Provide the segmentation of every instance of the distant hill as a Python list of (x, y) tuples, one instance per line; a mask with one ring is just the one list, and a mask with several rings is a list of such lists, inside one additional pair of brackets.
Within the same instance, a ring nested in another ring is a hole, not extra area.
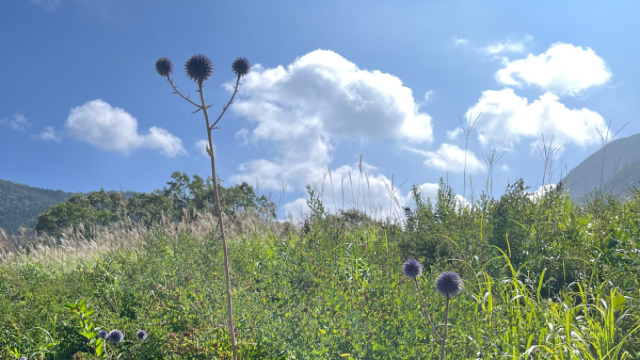
[(37, 216), (48, 209), (52, 205), (65, 201), (74, 194), (58, 190), (51, 190), (33, 187), (9, 181), (0, 180), (0, 227), (10, 234), (16, 232), (20, 226), (25, 226), (31, 228), (35, 226), (37, 220)]
[[(567, 178), (563, 179), (563, 183), (568, 178), (567, 185), (569, 188), (569, 194), (574, 198), (584, 198), (587, 194), (591, 194), (596, 188), (600, 188), (601, 174), (602, 172), (602, 190), (613, 191), (618, 195), (622, 195), (625, 190), (633, 185), (639, 185), (640, 175), (640, 134), (636, 134), (631, 136), (614, 140), (607, 147), (605, 152), (602, 148), (595, 152), (570, 171)], [(603, 156), (605, 157), (603, 167)]]

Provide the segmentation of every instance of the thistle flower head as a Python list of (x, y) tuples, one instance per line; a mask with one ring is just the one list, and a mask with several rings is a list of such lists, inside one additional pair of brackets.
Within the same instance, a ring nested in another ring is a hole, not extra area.
[(246, 58), (242, 57), (238, 57), (233, 61), (232, 65), (232, 69), (235, 74), (239, 76), (243, 76), (247, 74), (249, 72), (250, 68), (250, 64), (248, 60)]
[(185, 64), (185, 69), (189, 77), (197, 83), (203, 82), (209, 78), (212, 74), (213, 68), (213, 64), (209, 58), (201, 54), (197, 54), (189, 58)]
[(155, 66), (157, 73), (161, 76), (165, 77), (171, 75), (173, 72), (173, 64), (171, 60), (166, 57), (160, 57), (156, 62)]
[(98, 332), (98, 337), (104, 340), (106, 340), (108, 338), (109, 334), (110, 333), (106, 330), (103, 329)]
[(144, 341), (146, 339), (147, 335), (147, 333), (143, 330), (139, 330), (136, 332), (136, 336), (139, 340)]
[(409, 277), (414, 279), (422, 274), (422, 267), (420, 263), (416, 260), (414, 259), (409, 259), (403, 264), (403, 268), (402, 270), (405, 276)]
[(121, 343), (124, 337), (123, 333), (119, 330), (115, 329), (117, 330), (112, 330), (109, 334), (107, 338), (108, 341), (113, 343), (116, 344)]
[(459, 275), (453, 272), (448, 271), (443, 273), (436, 279), (435, 283), (435, 287), (438, 293), (446, 297), (450, 297), (458, 295), (462, 291), (463, 287), (463, 282)]
[(28, 358), (26, 357), (21, 357), (20, 360), (28, 360)]

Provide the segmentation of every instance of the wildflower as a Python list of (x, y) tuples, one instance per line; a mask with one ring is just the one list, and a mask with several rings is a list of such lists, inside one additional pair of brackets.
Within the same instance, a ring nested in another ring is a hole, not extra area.
[(458, 295), (462, 291), (463, 283), (459, 275), (453, 272), (444, 272), (435, 280), (435, 285), (437, 292), (446, 297), (450, 297)]
[(243, 76), (247, 74), (249, 72), (250, 68), (250, 64), (248, 60), (246, 58), (242, 57), (238, 57), (233, 61), (232, 65), (232, 69), (235, 74), (239, 76)]
[(160, 57), (156, 62), (155, 66), (157, 73), (161, 76), (165, 77), (171, 75), (173, 72), (173, 64), (171, 60), (166, 57)]
[(21, 357), (20, 360), (28, 360), (28, 358), (26, 357)]
[(117, 330), (112, 330), (109, 334), (107, 340), (115, 344), (121, 343), (124, 337), (123, 333), (119, 330), (115, 329)]
[(147, 333), (143, 330), (138, 330), (136, 334), (136, 336), (139, 340), (144, 341), (146, 339), (147, 335)]
[(196, 54), (187, 60), (185, 67), (188, 76), (197, 83), (201, 83), (209, 78), (212, 74), (213, 69), (213, 65), (210, 59), (205, 56), (200, 54)]
[(98, 337), (104, 340), (106, 340), (109, 335), (109, 332), (106, 330), (103, 329), (98, 332)]
[(408, 259), (403, 265), (403, 272), (405, 276), (409, 277), (414, 279), (422, 274), (422, 267), (420, 263), (416, 260), (414, 259)]

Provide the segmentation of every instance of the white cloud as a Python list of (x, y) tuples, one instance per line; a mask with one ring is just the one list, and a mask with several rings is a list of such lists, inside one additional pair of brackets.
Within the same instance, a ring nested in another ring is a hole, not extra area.
[[(343, 210), (358, 209), (377, 219), (393, 218), (397, 219), (403, 216), (403, 207), (415, 205), (410, 192), (411, 188), (407, 183), (399, 184), (397, 180), (391, 179), (377, 172), (377, 169), (363, 162), (361, 166), (362, 173), (359, 166), (344, 165), (338, 168), (323, 172), (322, 177), (311, 184), (312, 188), (320, 197), (326, 210), (333, 214)], [(296, 199), (283, 205), (284, 213), (296, 217), (309, 212), (305, 197)], [(425, 196), (435, 197), (439, 184), (426, 183), (418, 186)]]
[[(458, 173), (463, 173), (465, 166), (465, 151), (457, 146), (455, 145), (443, 143), (436, 152), (426, 151), (411, 148), (407, 148), (407, 150), (423, 155), (427, 158), (425, 164), (433, 168), (447, 172)], [(485, 167), (482, 162), (478, 159), (472, 151), (467, 151), (466, 156), (466, 172), (469, 174), (474, 174), (480, 171), (484, 171)]]
[(115, 107), (99, 99), (91, 101), (72, 109), (65, 123), (65, 129), (72, 136), (78, 140), (92, 145), (100, 149), (117, 151), (127, 155), (137, 149), (145, 148), (159, 150), (165, 157), (174, 157), (178, 155), (186, 155), (186, 151), (183, 147), (181, 140), (164, 129), (156, 127), (151, 127), (148, 134), (142, 135), (138, 133), (138, 121), (123, 109)]
[(39, 5), (43, 7), (44, 9), (49, 10), (54, 10), (58, 8), (60, 4), (61, 0), (30, 0), (30, 3)]
[(31, 125), (24, 115), (20, 114), (15, 114), (11, 120), (9, 122), (9, 127), (14, 130), (17, 131), (22, 131), (26, 129), (26, 127), (30, 127)]
[(596, 127), (602, 130), (607, 128), (603, 118), (597, 113), (586, 108), (576, 109), (570, 109), (558, 101), (558, 96), (551, 93), (546, 93), (530, 104), (525, 97), (520, 97), (514, 93), (513, 89), (506, 88), (501, 90), (485, 90), (476, 104), (469, 108), (466, 115), (482, 113), (475, 128), (479, 134), (478, 138), (484, 145), (488, 144), (504, 149), (510, 148), (523, 138), (540, 140), (543, 133), (547, 139), (554, 135), (554, 144), (572, 143), (582, 147), (599, 142), (599, 137)]
[(505, 172), (509, 172), (510, 170), (509, 166), (506, 164), (502, 164), (500, 168), (501, 171)]
[(508, 40), (503, 42), (501, 41), (487, 46), (482, 49), (482, 51), (490, 55), (496, 55), (508, 52), (519, 53), (524, 52), (524, 44), (529, 41), (530, 41), (534, 38), (530, 35), (526, 35), (522, 40), (518, 41)]
[(454, 37), (453, 40), (454, 46), (464, 46), (469, 44), (469, 40), (464, 38), (460, 38)]
[(278, 189), (282, 182), (287, 182), (291, 189), (322, 179), (323, 169), (330, 165), (335, 144), (341, 139), (367, 141), (391, 139), (413, 143), (432, 142), (432, 121), (429, 115), (419, 111), (411, 90), (403, 85), (398, 77), (376, 70), (371, 71), (360, 69), (354, 64), (333, 51), (317, 50), (302, 56), (286, 67), (280, 66), (268, 70), (257, 64), (244, 79), (241, 91), (232, 108), (234, 112), (245, 117), (255, 124), (255, 129), (237, 133), (255, 142), (268, 142), (272, 157), (268, 159), (258, 159), (244, 163), (232, 177), (232, 181), (253, 183), (258, 179), (267, 188)]
[(32, 135), (32, 138), (41, 140), (46, 141), (53, 141), (59, 143), (61, 140), (61, 135), (56, 132), (52, 126), (46, 126), (41, 133)]
[(545, 91), (560, 95), (567, 95), (574, 96), (591, 87), (604, 84), (610, 79), (611, 74), (604, 61), (590, 48), (583, 49), (582, 47), (564, 43), (554, 43), (546, 52), (536, 56), (530, 53), (526, 58), (513, 61), (505, 60), (504, 68), (499, 70), (495, 75), (498, 82), (509, 86), (536, 85)]
[(456, 129), (450, 130), (447, 131), (447, 138), (451, 140), (454, 140), (458, 138), (458, 136), (462, 135), (462, 128), (458, 127)]

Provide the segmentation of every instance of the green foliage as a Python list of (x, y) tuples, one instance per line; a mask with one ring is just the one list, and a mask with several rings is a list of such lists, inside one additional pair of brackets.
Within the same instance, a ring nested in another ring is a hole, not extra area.
[[(208, 211), (213, 208), (214, 195), (212, 183), (196, 175), (191, 178), (184, 173), (174, 172), (171, 176), (172, 180), (167, 183), (166, 188), (149, 193), (137, 193), (131, 194), (127, 197), (118, 192), (92, 191), (85, 195), (80, 194), (71, 196), (66, 202), (57, 204), (38, 216), (38, 221), (35, 228), (38, 232), (45, 232), (51, 235), (59, 236), (63, 229), (70, 227), (76, 228), (82, 226), (87, 236), (91, 236), (91, 225), (108, 226), (120, 221), (130, 220), (135, 222), (140, 221), (149, 224), (156, 222), (163, 216), (179, 221), (192, 211)], [(230, 216), (250, 211), (256, 212), (267, 218), (275, 218), (275, 204), (264, 195), (258, 196), (250, 185), (243, 183), (225, 188), (219, 179), (218, 183), (222, 210)]]
[[(444, 299), (436, 293), (432, 283), (441, 271), (456, 271), (464, 281), (464, 292), (452, 299), (446, 352), (449, 359), (515, 359), (612, 360), (631, 359), (640, 357), (640, 251), (640, 191), (625, 203), (611, 196), (594, 197), (586, 206), (576, 206), (561, 192), (552, 191), (535, 198), (526, 194), (524, 184), (515, 182), (500, 200), (482, 198), (478, 204), (460, 206), (443, 181), (434, 203), (413, 191), (416, 207), (408, 211), (404, 227), (362, 217), (359, 213), (328, 215), (315, 193), (311, 193), (309, 231), (247, 232), (229, 241), (237, 334), (241, 359), (435, 359), (439, 353), (438, 342), (421, 310), (414, 284), (401, 274), (402, 262), (418, 253), (429, 265), (418, 282), (437, 329), (441, 330)], [(225, 285), (221, 244), (208, 238), (166, 235), (159, 229), (138, 249), (126, 250), (121, 247), (89, 261), (64, 266), (28, 257), (0, 264), (0, 350), (6, 359), (18, 356), (51, 359), (95, 359), (94, 345), (82, 333), (86, 324), (124, 331), (125, 339), (115, 350), (120, 359), (229, 359), (231, 346), (226, 325), (226, 295), (219, 290)], [(145, 342), (136, 341), (134, 333), (144, 328), (149, 336)], [(79, 310), (71, 311), (61, 308), (62, 303)], [(256, 216), (238, 211), (237, 216)]]
[(57, 191), (38, 188), (16, 183), (10, 181), (0, 180), (0, 227), (10, 234), (14, 233), (22, 226), (29, 228), (33, 228), (36, 223), (38, 215), (47, 210), (50, 206), (67, 200), (74, 194), (57, 190)]

